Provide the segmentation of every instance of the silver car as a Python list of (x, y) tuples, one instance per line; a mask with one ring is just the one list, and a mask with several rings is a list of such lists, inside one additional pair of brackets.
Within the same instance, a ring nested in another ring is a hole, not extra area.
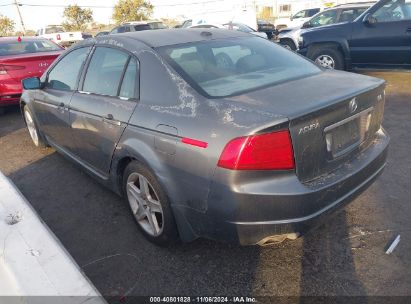
[(247, 245), (268, 243), (300, 236), (367, 188), (382, 171), (385, 165), (389, 139), (381, 125), (384, 106), (384, 81), (376, 78), (319, 68), (308, 60), (270, 41), (242, 32), (217, 29), (180, 29), (137, 32), (99, 37), (79, 43), (63, 53), (41, 78), (29, 78), (22, 81), (25, 89), (21, 99), (21, 109), (35, 146), (51, 146), (117, 193), (125, 197), (142, 233), (152, 242), (162, 245), (178, 240), (189, 241), (202, 237)]

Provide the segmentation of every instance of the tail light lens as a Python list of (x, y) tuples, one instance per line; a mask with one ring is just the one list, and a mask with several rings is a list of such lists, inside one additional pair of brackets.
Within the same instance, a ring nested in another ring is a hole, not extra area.
[(61, 38), (60, 34), (57, 34), (56, 37), (57, 40), (61, 40)]
[(8, 71), (17, 70), (21, 70), (25, 69), (25, 66), (12, 65), (8, 65), (0, 64), (0, 75), (4, 75), (7, 74)]
[(288, 130), (279, 131), (265, 134), (236, 138), (230, 141), (225, 147), (218, 162), (218, 166), (224, 168), (234, 170), (287, 170), (294, 169), (294, 155), (290, 135)]

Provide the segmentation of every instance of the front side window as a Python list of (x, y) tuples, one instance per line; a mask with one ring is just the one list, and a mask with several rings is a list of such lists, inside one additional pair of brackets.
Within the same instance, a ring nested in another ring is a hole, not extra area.
[(161, 47), (156, 49), (185, 80), (202, 94), (208, 97), (223, 97), (236, 95), (289, 80), (313, 75), (321, 71), (317, 66), (305, 59), (265, 39), (251, 37), (243, 38), (205, 41)]
[(302, 10), (304, 11), (300, 11), (293, 16), (293, 19), (304, 18), (305, 16), (306, 11)]
[(129, 57), (126, 53), (116, 49), (104, 47), (97, 47), (93, 54), (87, 70), (82, 90), (87, 92), (104, 95), (117, 96), (119, 86), (124, 69)]
[(78, 77), (89, 52), (90, 48), (88, 47), (84, 47), (72, 51), (62, 58), (53, 68), (48, 75), (48, 78), (46, 84), (46, 88), (60, 90), (75, 90), (77, 83)]
[(377, 10), (372, 16), (377, 19), (378, 22), (389, 22), (405, 20), (411, 20), (411, 0), (388, 0), (386, 4)]
[(316, 16), (309, 21), (311, 27), (314, 27), (326, 25), (336, 23), (337, 19), (338, 11), (336, 10), (327, 10), (322, 13)]

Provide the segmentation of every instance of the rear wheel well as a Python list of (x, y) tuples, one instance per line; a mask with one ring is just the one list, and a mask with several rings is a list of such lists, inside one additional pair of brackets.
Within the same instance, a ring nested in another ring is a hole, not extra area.
[[(23, 113), (24, 108), (26, 105), (26, 104), (24, 100), (21, 100), (20, 103), (20, 109), (22, 114), (24, 114), (24, 111)], [(24, 122), (25, 120), (24, 115), (23, 116)]]
[(118, 163), (116, 172), (117, 178), (117, 185), (120, 190), (120, 192), (123, 196), (124, 194), (122, 189), (123, 179), (123, 175), (125, 170), (129, 163), (137, 159), (130, 157), (123, 157)]

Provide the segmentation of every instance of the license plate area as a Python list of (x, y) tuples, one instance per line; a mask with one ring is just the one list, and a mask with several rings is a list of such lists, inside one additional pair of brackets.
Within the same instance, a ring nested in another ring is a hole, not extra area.
[(373, 108), (368, 109), (363, 111), (325, 128), (324, 130), (326, 142), (326, 146), (329, 158), (334, 159), (346, 154), (358, 147), (366, 140), (371, 121)]

